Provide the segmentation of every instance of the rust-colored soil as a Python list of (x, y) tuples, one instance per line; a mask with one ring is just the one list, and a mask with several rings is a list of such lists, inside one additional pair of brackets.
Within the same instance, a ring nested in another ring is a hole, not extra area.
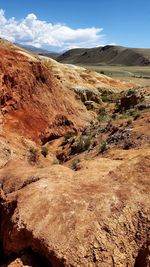
[[(126, 110), (121, 109), (116, 111), (118, 97), (122, 97), (122, 90), (126, 91), (131, 94), (134, 84), (116, 81), (105, 76), (70, 65), (65, 65), (43, 58), (37, 58), (33, 55), (10, 44), (0, 43), (0, 98), (1, 102), (0, 119), (0, 267), (123, 267), (150, 267), (149, 242), (149, 226), (150, 202), (149, 198), (150, 186), (150, 136), (149, 87), (143, 88), (138, 88), (142, 105), (133, 105)], [(92, 108), (88, 109), (85, 103), (92, 103)]]

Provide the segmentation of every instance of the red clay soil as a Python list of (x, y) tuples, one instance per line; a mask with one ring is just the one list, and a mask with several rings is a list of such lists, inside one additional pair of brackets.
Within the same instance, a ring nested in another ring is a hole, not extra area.
[[(85, 70), (79, 71), (65, 67), (61, 64), (52, 61), (51, 63), (54, 68), (56, 67), (58, 72), (63, 76), (62, 80), (58, 78), (53, 68), (49, 70), (40, 60), (27, 52), (19, 50), (19, 48), (8, 45), (0, 44), (0, 93), (1, 111), (5, 119), (5, 127), (6, 131), (14, 131), (23, 136), (28, 137), (37, 142), (42, 141), (44, 143), (61, 135), (69, 131), (77, 131), (87, 124), (93, 117), (92, 113), (88, 112), (81, 100), (77, 99), (75, 92), (68, 87), (68, 83), (71, 86), (80, 84), (94, 89), (100, 86), (108, 88), (112, 88), (112, 84), (120, 90), (120, 88), (124, 89), (134, 85), (133, 84), (117, 81), (96, 73), (87, 74)], [(85, 75), (84, 79), (79, 76), (81, 71)], [(72, 82), (69, 81), (69, 76), (66, 75), (72, 75)]]
[[(4, 114), (6, 119), (5, 127), (9, 130), (17, 131), (20, 134), (31, 138), (38, 141), (40, 133), (45, 132), (48, 127), (49, 134), (53, 134), (54, 127), (56, 136), (64, 133), (69, 130), (74, 130), (86, 123), (87, 118), (86, 115), (86, 110), (83, 105), (81, 111), (81, 105), (75, 100), (74, 93), (61, 86), (61, 85), (41, 62), (31, 59), (15, 51), (1, 47), (0, 52), (0, 86), (1, 108), (2, 114)], [(59, 126), (57, 123), (56, 114), (59, 119)], [(55, 128), (55, 122), (57, 124)], [(52, 123), (53, 127), (50, 127)]]

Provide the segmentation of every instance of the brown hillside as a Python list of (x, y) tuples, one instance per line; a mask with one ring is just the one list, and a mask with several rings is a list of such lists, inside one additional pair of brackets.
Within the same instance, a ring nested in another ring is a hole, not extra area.
[(150, 49), (127, 48), (126, 47), (116, 46), (106, 45), (108, 46), (85, 49), (85, 48), (72, 49), (64, 53), (56, 59), (63, 63), (78, 64), (99, 65), (97, 64), (104, 65), (117, 65), (138, 66), (145, 66), (150, 65)]

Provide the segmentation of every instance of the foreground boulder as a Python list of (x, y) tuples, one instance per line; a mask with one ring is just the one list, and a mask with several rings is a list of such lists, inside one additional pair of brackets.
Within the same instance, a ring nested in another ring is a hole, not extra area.
[[(148, 256), (148, 240), (149, 189), (150, 155), (138, 157), (135, 157), (122, 163), (122, 160), (113, 160), (104, 158), (92, 160), (84, 163), (83, 167), (80, 171), (75, 172), (65, 167), (58, 165), (36, 170), (37, 180), (29, 182), (21, 186), (22, 181), (24, 182), (23, 173), (20, 177), (19, 165), (18, 168), (12, 165), (9, 169), (9, 178), (13, 177), (10, 191), (10, 185), (6, 170), (0, 172), (1, 185), (7, 197), (3, 199), (3, 204), (1, 208), (1, 237), (3, 244), (4, 253), (8, 256), (15, 252), (18, 256), (21, 251), (25, 251), (31, 249), (46, 260), (50, 266), (99, 266), (103, 267), (114, 266), (122, 267), (127, 266), (143, 266), (148, 267), (150, 263)], [(30, 179), (32, 171), (28, 167), (29, 177), (26, 176), (25, 180)]]

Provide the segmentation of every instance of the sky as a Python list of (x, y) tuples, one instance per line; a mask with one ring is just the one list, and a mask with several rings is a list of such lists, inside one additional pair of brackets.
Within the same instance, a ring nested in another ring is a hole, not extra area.
[(73, 48), (80, 47), (93, 47), (111, 44), (120, 45), (128, 47), (135, 47), (150, 48), (150, 0), (41, 0), (24, 0), (20, 1), (16, 0), (0, 0), (0, 36), (14, 42), (29, 45), (31, 45), (53, 51), (62, 51)]

